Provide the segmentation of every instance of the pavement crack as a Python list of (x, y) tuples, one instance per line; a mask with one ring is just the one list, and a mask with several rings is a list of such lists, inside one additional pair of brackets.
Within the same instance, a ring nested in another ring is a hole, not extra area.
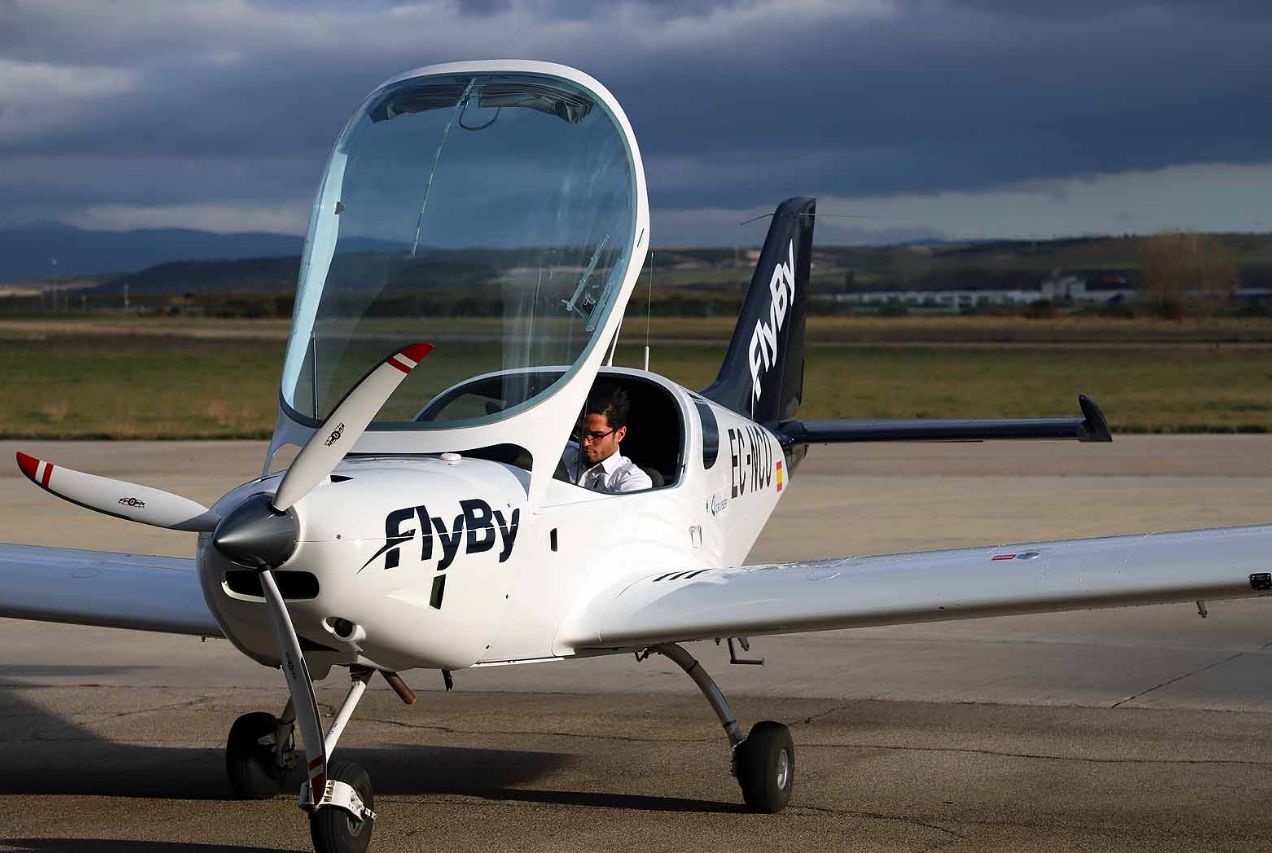
[(148, 714), (164, 712), (201, 705), (208, 703), (210, 697), (202, 695), (189, 700), (152, 707), (110, 713), (97, 718), (99, 720), (116, 720)]
[(835, 816), (853, 816), (868, 819), (895, 822), (933, 830), (944, 834), (948, 838), (942, 840), (942, 844), (947, 840), (965, 840), (967, 836), (938, 824), (915, 818), (878, 812), (848, 809), (835, 809), (827, 807), (802, 805), (791, 810), (811, 812)]
[(409, 730), (432, 731), (444, 734), (477, 736), (550, 737), (647, 743), (704, 743), (719, 740), (715, 736), (689, 737), (649, 737), (615, 734), (600, 734), (554, 731), (532, 730), (509, 730), (465, 729), (425, 723), (414, 723), (390, 719), (368, 718), (364, 722), (381, 724)]
[(859, 700), (843, 704), (838, 704), (819, 712), (810, 715), (802, 719), (797, 725), (807, 725), (817, 720), (840, 711), (846, 710), (858, 704)]
[(1115, 709), (1124, 704), (1189, 677), (1195, 675), (1236, 659), (1242, 656), (1245, 652), (1238, 652), (1195, 669), (1166, 680), (1144, 690), (1123, 698), (1112, 704), (1110, 708)]

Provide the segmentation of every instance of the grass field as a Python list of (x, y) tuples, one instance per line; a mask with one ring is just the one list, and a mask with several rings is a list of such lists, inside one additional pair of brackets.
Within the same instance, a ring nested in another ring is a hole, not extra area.
[[(1256, 343), (1272, 344), (1272, 318), (1200, 318), (1175, 321), (1146, 318), (1061, 317), (1046, 319), (1007, 317), (937, 315), (891, 318), (869, 317), (812, 316), (808, 318), (808, 341), (817, 343), (886, 345), (920, 343), (957, 344), (1081, 344)], [(88, 334), (110, 336), (183, 337), (219, 339), (285, 340), (290, 325), (287, 320), (210, 319), (191, 317), (143, 317), (102, 314), (60, 318), (0, 319), (0, 340)], [(733, 317), (655, 317), (647, 324), (651, 340), (726, 341), (735, 325)], [(491, 334), (500, 322), (491, 318), (441, 319), (436, 339)], [(624, 322), (623, 341), (644, 342), (647, 318), (633, 306)], [(401, 320), (374, 320), (379, 329), (409, 332), (411, 325)]]
[[(810, 322), (803, 417), (968, 417), (1074, 415), (1079, 391), (1099, 400), (1115, 431), (1272, 431), (1272, 324), (1220, 322), (1186, 324), (1122, 321), (1026, 323), (1034, 337), (1003, 337), (1006, 321), (958, 323), (961, 318)], [(267, 437), (273, 428), (285, 326), (182, 321), (164, 326), (136, 320), (110, 328), (75, 323), (17, 327), (0, 323), (0, 386), (5, 404), (0, 413), (0, 438), (202, 438)], [(731, 321), (662, 320), (654, 324), (651, 368), (693, 389), (704, 386), (717, 370)], [(436, 364), (439, 387), (483, 358), (483, 344), (462, 337), (480, 333), (480, 321), (448, 328), (450, 365)], [(620, 347), (615, 363), (639, 367), (643, 348), (634, 342)], [(644, 342), (643, 328), (628, 327), (623, 339)], [(1104, 323), (1122, 323), (1115, 337)]]

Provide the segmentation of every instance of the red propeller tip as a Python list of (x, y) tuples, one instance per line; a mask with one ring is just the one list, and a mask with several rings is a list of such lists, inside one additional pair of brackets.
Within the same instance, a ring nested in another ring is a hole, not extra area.
[(417, 363), (430, 354), (434, 347), (431, 343), (422, 342), (406, 347), (400, 354)]
[(16, 454), (17, 463), (23, 474), (33, 481), (36, 479), (36, 475), (40, 460), (24, 452), (18, 451)]
[(425, 357), (433, 350), (433, 344), (423, 342), (409, 346), (388, 358), (387, 363), (403, 373), (409, 373)]

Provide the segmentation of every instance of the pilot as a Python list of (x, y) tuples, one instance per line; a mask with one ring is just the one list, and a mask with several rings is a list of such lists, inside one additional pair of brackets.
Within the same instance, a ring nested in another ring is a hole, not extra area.
[(649, 489), (653, 486), (650, 476), (620, 452), (620, 443), (626, 435), (630, 402), (626, 393), (616, 385), (603, 383), (595, 385), (588, 396), (578, 434), (578, 441), (568, 441), (562, 460), (570, 481), (586, 488), (607, 493), (628, 492)]

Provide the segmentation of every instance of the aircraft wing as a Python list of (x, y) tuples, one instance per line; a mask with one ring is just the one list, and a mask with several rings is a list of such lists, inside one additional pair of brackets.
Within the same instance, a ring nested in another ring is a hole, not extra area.
[(559, 646), (577, 651), (641, 647), (658, 643), (735, 636), (751, 636), (1013, 614), (1227, 598), (1272, 594), (1272, 526), (1244, 527), (773, 564), (652, 574), (605, 589), (575, 612), (559, 636)]
[(222, 636), (222, 630), (209, 611), (201, 591), (193, 559), (174, 558), (6, 544), (0, 546), (0, 617), (124, 628), (203, 636)]

